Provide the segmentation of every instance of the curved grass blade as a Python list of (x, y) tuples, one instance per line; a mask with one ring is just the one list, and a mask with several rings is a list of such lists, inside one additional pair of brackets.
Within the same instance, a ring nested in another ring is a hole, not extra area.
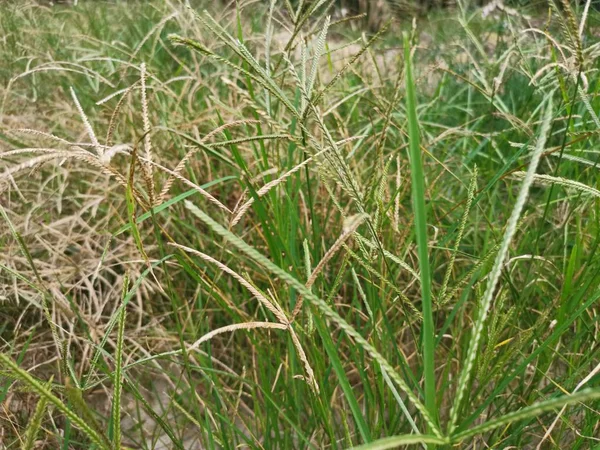
[(0, 353), (0, 363), (12, 371), (17, 379), (26, 384), (34, 391), (63, 414), (78, 428), (99, 448), (105, 450), (109, 449), (105, 443), (106, 439), (101, 436), (70, 408), (66, 405), (45, 386), (26, 371), (18, 366), (11, 358), (3, 353)]
[(473, 437), (511, 423), (535, 417), (547, 412), (555, 410), (562, 407), (576, 403), (591, 401), (600, 399), (600, 389), (587, 389), (575, 394), (563, 396), (531, 405), (500, 417), (451, 436), (451, 442), (459, 442), (468, 438)]
[(472, 371), (483, 332), (483, 328), (501, 275), (503, 265), (508, 253), (510, 244), (517, 229), (517, 225), (529, 193), (529, 189), (533, 182), (535, 173), (543, 151), (550, 128), (552, 116), (552, 97), (548, 97), (544, 117), (537, 142), (524, 180), (521, 186), (517, 199), (506, 228), (500, 248), (489, 276), (487, 286), (481, 302), (479, 314), (477, 318), (467, 353), (465, 363), (461, 372), (458, 384), (456, 396), (450, 415), (449, 433), (453, 432), (455, 428), (462, 401), (470, 380)]
[(338, 355), (330, 333), (322, 319), (316, 314), (314, 320), (317, 330), (321, 338), (326, 351), (339, 382), (340, 386), (351, 411), (362, 439), (366, 442), (370, 442), (372, 438), (357, 399), (353, 391), (344, 369), (341, 361)]

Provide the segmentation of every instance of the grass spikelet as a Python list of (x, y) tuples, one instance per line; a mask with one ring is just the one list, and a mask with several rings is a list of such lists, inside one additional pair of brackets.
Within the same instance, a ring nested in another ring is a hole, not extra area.
[[(313, 156), (308, 158), (304, 161), (274, 180), (266, 184), (256, 192), (256, 196), (259, 198), (267, 194), (270, 190), (279, 185), (293, 174), (296, 173), (326, 151), (329, 149), (324, 149)], [(238, 209), (236, 214), (231, 221), (231, 226), (235, 226), (242, 218), (255, 201), (255, 197), (252, 197)]]
[(580, 67), (583, 61), (583, 58), (580, 39), (576, 24), (576, 20), (569, 3), (567, 0), (560, 0), (563, 7), (564, 15), (561, 12), (558, 6), (554, 0), (550, 0), (549, 3), (551, 8), (554, 12), (558, 19), (563, 37), (564, 37), (578, 67)]
[(117, 118), (119, 113), (124, 105), (129, 93), (133, 91), (137, 86), (140, 81), (137, 81), (125, 89), (115, 107), (111, 116), (108, 127), (105, 142), (107, 146), (112, 145), (112, 141), (117, 124)]
[[(339, 70), (333, 78), (314, 96), (314, 100), (312, 100), (313, 105), (318, 105), (321, 99), (325, 94), (325, 93), (331, 89), (342, 76), (345, 72), (349, 70), (360, 57), (386, 32), (388, 27), (389, 27), (389, 23), (387, 23), (375, 34), (369, 40), (344, 66), (343, 68)], [(309, 110), (307, 109), (305, 112), (304, 116), (308, 115)]]
[(455, 297), (461, 289), (464, 286), (468, 283), (472, 276), (476, 273), (497, 253), (500, 248), (500, 244), (497, 244), (474, 264), (471, 269), (464, 273), (454, 285), (452, 289), (446, 294), (445, 298), (440, 298), (440, 304), (442, 305), (446, 303), (451, 299)]
[(38, 165), (46, 162), (58, 159), (74, 157), (77, 155), (70, 151), (57, 151), (50, 149), (41, 149), (40, 152), (44, 152), (48, 151), (49, 154), (42, 155), (28, 160), (24, 162), (5, 169), (0, 176), (0, 179), (5, 178), (9, 178), (14, 175), (25, 170), (34, 168)]
[(74, 89), (70, 86), (70, 90), (72, 98), (80, 115), (82, 121), (85, 127), (86, 131), (97, 154), (101, 157), (103, 153), (103, 150), (93, 130), (93, 128), (78, 99)]
[(591, 104), (590, 99), (586, 92), (587, 88), (587, 84), (583, 71), (581, 74), (581, 78), (583, 82), (584, 86), (579, 86), (578, 91), (580, 98), (586, 109), (590, 115), (596, 127), (596, 128), (600, 130), (600, 119)]
[(305, 352), (295, 331), (291, 324), (288, 329), (293, 344), (296, 349), (298, 356), (304, 367), (306, 374), (306, 379), (307, 383), (316, 394), (319, 394), (320, 390), (319, 385), (318, 385), (314, 376), (314, 372), (309, 362)]
[[(600, 197), (600, 191), (592, 187), (580, 182), (566, 178), (543, 174), (535, 174), (533, 177), (533, 182), (542, 185), (557, 185), (569, 189), (573, 189), (585, 194), (595, 197)], [(525, 179), (528, 173), (519, 171), (511, 174), (511, 177), (517, 179)]]
[[(34, 450), (37, 437), (41, 428), (48, 401), (47, 397), (41, 397), (38, 401), (33, 416), (31, 417), (25, 433), (25, 438), (21, 448), (23, 450)], [(49, 390), (52, 384), (52, 379), (44, 387)]]
[(585, 28), (585, 25), (587, 20), (589, 9), (591, 2), (591, 0), (587, 0), (585, 3), (584, 10), (581, 17), (579, 29), (578, 34), (580, 39), (582, 39)]
[(354, 283), (355, 286), (359, 295), (360, 300), (362, 300), (368, 315), (372, 322), (374, 320), (374, 316), (369, 304), (367, 297), (362, 287), (355, 270), (351, 267), (351, 272)]
[[(304, 238), (303, 243), (304, 265), (305, 266), (306, 276), (307, 282), (310, 278), (312, 273), (312, 264), (309, 245), (308, 240)], [(314, 331), (314, 324), (312, 314), (309, 313), (308, 317), (307, 332), (308, 335), (312, 335)], [(294, 316), (292, 312), (292, 320)]]
[[(169, 176), (162, 188), (158, 198), (158, 203), (163, 203), (173, 183), (181, 173), (185, 167), (187, 162), (191, 160), (191, 158), (205, 148), (198, 147), (189, 151), (180, 161), (169, 175)], [(218, 127), (210, 132), (200, 140), (201, 144), (205, 142), (215, 135), (225, 131), (233, 127), (245, 125), (257, 124), (261, 122), (254, 119), (245, 119), (231, 122)]]
[(224, 272), (230, 275), (234, 278), (247, 289), (248, 289), (259, 302), (274, 315), (280, 323), (288, 325), (289, 321), (283, 312), (274, 305), (273, 302), (266, 298), (266, 296), (259, 291), (243, 277), (222, 263), (208, 255), (194, 249), (175, 243), (170, 243), (171, 246), (178, 248), (195, 255), (206, 261), (215, 265)]
[(88, 422), (76, 414), (72, 409), (67, 406), (57, 397), (41, 382), (33, 377), (26, 371), (22, 369), (8, 356), (0, 352), (0, 363), (12, 372), (15, 377), (25, 384), (57, 409), (63, 414), (70, 419), (73, 424), (78, 428), (99, 448), (103, 450), (109, 450), (110, 446), (106, 445), (106, 439), (96, 432), (93, 427), (88, 424)]
[(34, 136), (48, 139), (56, 142), (62, 144), (69, 146), (73, 144), (72, 143), (53, 134), (37, 130), (25, 128), (16, 129), (10, 130), (10, 134), (22, 134)]
[(581, 39), (577, 25), (577, 20), (574, 14), (569, 1), (567, 0), (560, 0), (564, 11), (567, 18), (567, 26), (568, 32), (571, 42), (574, 46), (574, 52), (579, 66), (583, 65), (583, 59), (582, 44)]
[[(415, 279), (419, 280), (420, 278), (419, 273), (404, 261), (392, 253), (385, 249), (383, 249), (383, 255), (388, 259), (401, 267), (405, 270), (409, 272)], [(355, 237), (358, 242), (366, 247), (374, 250), (378, 248), (378, 245), (372, 241), (368, 239), (359, 233), (355, 233)]]
[(140, 67), (140, 77), (142, 102), (143, 136), (144, 148), (143, 171), (143, 177), (146, 183), (150, 206), (155, 206), (155, 190), (153, 174), (152, 155), (152, 147), (150, 133), (150, 125), (147, 94), (146, 83), (146, 66), (143, 62)]
[(288, 326), (285, 324), (270, 322), (245, 322), (247, 323), (234, 324), (221, 327), (207, 333), (197, 340), (186, 349), (189, 353), (199, 348), (201, 344), (207, 342), (216, 336), (220, 334), (233, 332), (239, 330), (248, 330), (258, 328), (287, 330)]
[[(169, 39), (173, 42), (180, 45), (184, 45), (195, 50), (208, 57), (229, 67), (235, 71), (243, 74), (259, 84), (264, 88), (269, 91), (269, 93), (282, 102), (289, 112), (300, 119), (299, 113), (276, 83), (269, 77), (265, 81), (264, 74), (264, 69), (258, 68), (259, 75), (250, 72), (226, 59), (221, 57), (210, 51), (196, 41), (175, 35), (170, 35)], [(239, 54), (246, 62), (251, 61), (248, 57), (249, 52), (246, 50)], [(230, 39), (219, 36), (230, 46), (232, 45)]]
[[(199, 251), (175, 243), (171, 243), (172, 246), (179, 248), (187, 252), (198, 256), (204, 260), (213, 264), (236, 279), (241, 284), (248, 289), (263, 306), (269, 310), (290, 333), (293, 343), (297, 350), (299, 356), (304, 365), (307, 375), (307, 380), (310, 386), (318, 393), (319, 388), (315, 380), (313, 371), (309, 364), (305, 353), (291, 325), (291, 321), (287, 318), (285, 314), (278, 305), (268, 299), (250, 283), (243, 277), (225, 265), (211, 257)], [(245, 324), (238, 324), (237, 327), (243, 327)]]
[(387, 287), (393, 291), (402, 301), (404, 305), (408, 307), (419, 321), (422, 320), (422, 316), (419, 310), (404, 293), (403, 291), (390, 281), (363, 256), (358, 254), (353, 251), (344, 243), (343, 246), (349, 256), (353, 258), (356, 262), (373, 275)]
[(395, 183), (396, 181), (396, 191), (394, 197), (394, 206), (393, 221), (395, 230), (398, 234), (400, 223), (400, 190), (402, 181), (401, 172), (401, 162), (400, 157), (401, 156), (397, 155), (396, 160), (397, 165)]
[(150, 166), (156, 167), (168, 174), (175, 179), (176, 179), (195, 190), (208, 200), (210, 202), (229, 214), (232, 214), (232, 211), (208, 192), (200, 186), (192, 182), (178, 173), (165, 167), (160, 164), (153, 161), (150, 161), (144, 158), (140, 158), (144, 163)]
[(438, 305), (442, 305), (444, 300), (447, 299), (446, 293), (456, 258), (464, 232), (477, 185), (477, 166), (473, 170), (473, 174), (468, 188), (467, 201), (459, 226), (455, 243), (454, 248), (451, 252), (450, 260), (447, 267), (442, 285), (442, 287), (438, 296)]
[(508, 221), (501, 245), (488, 278), (487, 286), (479, 307), (479, 313), (475, 324), (462, 371), (458, 382), (456, 398), (451, 411), (449, 432), (452, 433), (456, 424), (464, 395), (469, 383), (471, 374), (477, 354), (485, 323), (501, 273), (504, 262), (508, 254), (509, 246), (516, 231), (518, 222), (529, 193), (529, 189), (534, 180), (537, 167), (547, 139), (552, 117), (552, 98), (548, 97), (543, 121), (535, 148), (532, 155), (527, 172), (522, 184), (514, 207)]
[[(305, 287), (310, 290), (320, 274), (331, 259), (339, 250), (350, 236), (354, 234), (358, 228), (368, 217), (367, 215), (358, 215), (351, 223), (346, 226), (343, 232), (334, 243), (327, 251), (323, 257), (319, 262), (308, 278)], [(300, 294), (291, 316), (291, 322), (295, 318), (302, 309), (303, 303), (303, 298)]]
[(306, 96), (310, 99), (313, 89), (316, 78), (318, 73), (319, 61), (324, 51), (330, 21), (330, 17), (326, 16), (322, 29), (318, 37), (313, 51), (313, 55), (311, 67), (309, 75), (306, 81)]

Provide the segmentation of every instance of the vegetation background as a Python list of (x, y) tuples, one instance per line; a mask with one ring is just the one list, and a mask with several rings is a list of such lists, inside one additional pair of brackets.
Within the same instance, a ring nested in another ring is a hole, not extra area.
[(454, 4), (311, 0), (245, 1), (229, 4), (178, 1), (116, 2), (80, 1), (75, 5), (53, 5), (21, 1), (0, 3), (0, 403), (0, 446), (9, 449), (399, 448), (590, 449), (600, 446), (600, 310), (599, 73), (599, 17), (593, 2), (515, 5), (496, 0), (484, 6), (458, 1)]

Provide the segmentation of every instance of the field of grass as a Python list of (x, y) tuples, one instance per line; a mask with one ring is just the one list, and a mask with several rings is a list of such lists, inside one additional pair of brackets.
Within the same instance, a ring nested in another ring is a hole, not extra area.
[(147, 2), (80, 1), (76, 6), (42, 7), (23, 1), (0, 4), (0, 449), (293, 449), (297, 448), (600, 449), (600, 73), (600, 17), (590, 2), (549, 4), (516, 11), (498, 4), (484, 11), (462, 3), (415, 21), (391, 21), (376, 33), (364, 31), (364, 17), (341, 17), (329, 1), (241, 1), (235, 6), (155, 0)]

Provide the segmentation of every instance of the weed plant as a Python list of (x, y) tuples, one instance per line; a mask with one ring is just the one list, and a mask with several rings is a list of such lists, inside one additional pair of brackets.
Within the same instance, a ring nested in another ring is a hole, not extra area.
[(75, 6), (46, 7), (20, 1), (0, 4), (0, 280), (2, 303), (0, 370), (0, 436), (3, 448), (94, 449), (456, 448), (591, 449), (600, 443), (600, 375), (600, 242), (598, 16), (590, 4), (552, 3), (517, 12), (498, 3), (484, 11), (462, 3), (421, 20), (387, 23), (376, 33), (361, 31), (362, 18), (340, 18), (330, 1), (241, 1), (231, 7), (159, 0), (148, 2), (80, 2)]

